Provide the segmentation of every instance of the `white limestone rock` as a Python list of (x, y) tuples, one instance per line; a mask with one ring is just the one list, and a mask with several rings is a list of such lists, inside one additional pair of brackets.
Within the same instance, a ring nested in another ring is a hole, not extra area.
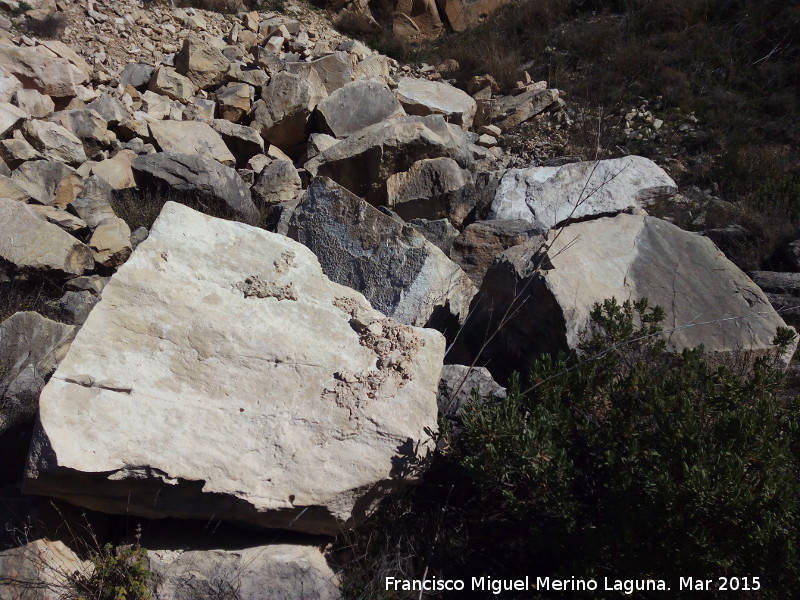
[(438, 332), (401, 325), (371, 308), (361, 294), (327, 280), (313, 252), (288, 238), (245, 225), (207, 216), (169, 201), (147, 237), (111, 280), (40, 399), (40, 419), (29, 458), (26, 492), (55, 496), (94, 509), (152, 517), (215, 518), (321, 534), (334, 534), (364, 517), (379, 499), (406, 481), (404, 467), (429, 448), (425, 428), (436, 428), (436, 394), (444, 353), (444, 340)]

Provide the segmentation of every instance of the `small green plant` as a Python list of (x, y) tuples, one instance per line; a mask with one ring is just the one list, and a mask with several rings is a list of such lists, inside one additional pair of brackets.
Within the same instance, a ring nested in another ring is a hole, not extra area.
[(75, 573), (72, 583), (77, 593), (76, 600), (152, 600), (150, 589), (152, 577), (146, 550), (139, 545), (140, 531), (138, 528), (135, 545), (114, 548), (111, 544), (106, 544), (89, 558), (93, 568), (88, 574)]
[(751, 196), (751, 204), (759, 212), (787, 217), (794, 222), (800, 220), (800, 174), (789, 174), (777, 179), (773, 178), (765, 180)]
[[(766, 356), (738, 372), (709, 362), (702, 348), (668, 354), (660, 327), (664, 311), (643, 301), (619, 303), (612, 299), (595, 306), (578, 354), (537, 357), (524, 391), (513, 377), (505, 400), (476, 399), (462, 410), (463, 431), (437, 458), (422, 487), (388, 501), (349, 549), (355, 557), (345, 569), (344, 581), (356, 598), (391, 598), (376, 585), (385, 577), (467, 579), (478, 575), (513, 579), (527, 573), (564, 578), (655, 578), (672, 582), (671, 598), (693, 597), (677, 591), (678, 577), (714, 577), (756, 573), (761, 579), (761, 592), (747, 597), (763, 599), (798, 597), (800, 564), (796, 549), (800, 533), (800, 487), (797, 477), (800, 459), (796, 401), (779, 395), (783, 377)], [(793, 332), (780, 329), (774, 341), (784, 347), (792, 342)], [(725, 592), (711, 592), (703, 597), (727, 598)], [(618, 597), (597, 591), (597, 599)], [(652, 597), (634, 592), (632, 598)]]

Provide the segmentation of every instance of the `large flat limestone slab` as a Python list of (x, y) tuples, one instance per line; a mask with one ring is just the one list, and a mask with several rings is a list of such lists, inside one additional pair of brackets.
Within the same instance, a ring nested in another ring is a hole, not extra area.
[(147, 238), (112, 278), (61, 365), (44, 390), (26, 478), (26, 492), (55, 496), (92, 509), (151, 517), (214, 518), (330, 535), (364, 516), (378, 499), (401, 483), (414, 450), (426, 451), (426, 428), (436, 426), (436, 393), (444, 352), (444, 338), (435, 331), (401, 325), (372, 309), (361, 294), (327, 280), (313, 252), (290, 239), (239, 223), (220, 220), (169, 201)]

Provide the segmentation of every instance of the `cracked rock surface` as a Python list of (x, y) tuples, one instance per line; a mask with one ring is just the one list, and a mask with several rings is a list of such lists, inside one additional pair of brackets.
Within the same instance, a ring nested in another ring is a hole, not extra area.
[(40, 415), (27, 474), (26, 491), (60, 498), (97, 510), (163, 517), (226, 519), (305, 532), (331, 534), (360, 519), (375, 501), (403, 482), (409, 454), (425, 452), (426, 427), (436, 428), (436, 396), (445, 343), (439, 332), (401, 325), (373, 309), (361, 294), (327, 279), (311, 250), (280, 235), (204, 215), (170, 201), (145, 240), (104, 288), (102, 301), (95, 307), (40, 399)]

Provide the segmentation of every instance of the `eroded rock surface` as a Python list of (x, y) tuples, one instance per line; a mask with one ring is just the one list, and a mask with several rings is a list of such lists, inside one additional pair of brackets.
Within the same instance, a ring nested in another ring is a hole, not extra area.
[(330, 535), (363, 518), (375, 501), (404, 482), (405, 467), (415, 460), (414, 449), (425, 452), (425, 427), (436, 427), (436, 394), (445, 342), (437, 332), (404, 326), (372, 309), (361, 294), (327, 280), (311, 250), (286, 238), (238, 223), (218, 220), (172, 202), (166, 204), (149, 236), (104, 287), (102, 300), (94, 309), (40, 398), (40, 419), (31, 454), (26, 486), (29, 493), (52, 495), (89, 508), (153, 517), (214, 518)]

